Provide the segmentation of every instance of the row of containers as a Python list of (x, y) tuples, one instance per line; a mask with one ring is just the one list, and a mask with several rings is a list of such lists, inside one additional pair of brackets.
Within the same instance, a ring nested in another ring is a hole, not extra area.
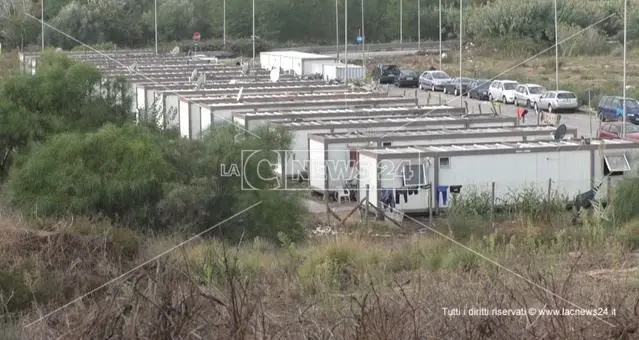
[(360, 81), (366, 78), (366, 69), (362, 66), (357, 65), (340, 63), (335, 56), (331, 56), (293, 51), (266, 51), (260, 53), (260, 67), (265, 70), (278, 69), (287, 74), (292, 74), (303, 77), (314, 76), (318, 76), (327, 81), (335, 80), (342, 81)]
[[(283, 75), (274, 83), (267, 69), (247, 75), (239, 65), (193, 65), (188, 58), (177, 56), (161, 56), (139, 52), (135, 54), (74, 57), (96, 65), (108, 76), (127, 77), (134, 100), (132, 109), (140, 121), (151, 111), (163, 118), (158, 123), (178, 130), (185, 139), (198, 139), (214, 125), (234, 123), (248, 131), (267, 125), (283, 127), (293, 135), (291, 149), (278, 151), (272, 166), (279, 175), (281, 189), (298, 190), (300, 179), (309, 181), (307, 189), (331, 197), (345, 189), (359, 200), (365, 197), (375, 205), (386, 204), (406, 213), (423, 213), (451, 207), (451, 196), (475, 189), (488, 190), (486, 183), (497, 183), (494, 193), (495, 200), (506, 199), (515, 191), (533, 186), (546, 191), (550, 180), (552, 191), (570, 198), (603, 185), (604, 190), (635, 169), (639, 144), (622, 140), (594, 140), (578, 138), (578, 131), (569, 127), (537, 126), (521, 126), (518, 118), (483, 114), (468, 114), (463, 107), (420, 105), (418, 97), (395, 97), (340, 85), (331, 85), (319, 80), (300, 80), (293, 76)], [(194, 88), (192, 77), (195, 66), (200, 74), (207, 74), (206, 81)], [(126, 65), (137, 64), (134, 72)], [(251, 183), (242, 183), (250, 189)]]

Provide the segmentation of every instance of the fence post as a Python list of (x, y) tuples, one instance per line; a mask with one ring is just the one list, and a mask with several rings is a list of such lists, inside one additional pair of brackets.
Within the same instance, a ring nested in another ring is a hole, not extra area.
[(491, 196), (490, 215), (491, 223), (493, 224), (493, 228), (494, 228), (495, 218), (494, 219), (495, 207), (495, 198), (496, 184), (497, 183), (493, 182), (491, 184)]
[(464, 101), (465, 107), (465, 114), (469, 114), (469, 110), (468, 103), (467, 101)]
[(611, 182), (611, 178), (609, 175), (607, 178), (607, 195), (607, 201), (609, 205), (612, 204), (611, 193), (612, 193)]
[(442, 105), (442, 98), (441, 93), (438, 93), (439, 103), (439, 105)]
[(431, 96), (431, 92), (427, 92), (426, 104), (427, 106), (430, 105)]
[(433, 224), (433, 187), (431, 184), (428, 191), (429, 192), (428, 197), (428, 206), (429, 222), (429, 226), (432, 226)]
[(370, 186), (368, 183), (366, 186), (366, 192), (364, 204), (364, 212), (365, 216), (364, 217), (365, 221), (365, 225), (368, 225), (369, 211), (369, 196)]
[(549, 204), (551, 200), (552, 188), (552, 180), (553, 179), (549, 178), (547, 192), (547, 201)]
[(324, 195), (325, 207), (326, 211), (327, 225), (330, 225), (330, 215), (329, 196), (329, 192), (327, 187), (324, 191)]
[(478, 111), (481, 116), (482, 112), (481, 104), (477, 104), (478, 108)]

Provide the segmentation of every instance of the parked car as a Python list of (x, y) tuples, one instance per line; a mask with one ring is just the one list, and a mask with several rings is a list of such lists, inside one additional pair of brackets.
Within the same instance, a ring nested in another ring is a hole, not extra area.
[(398, 87), (418, 87), (419, 83), (419, 74), (416, 72), (412, 70), (401, 70), (400, 75), (396, 78), (394, 83)]
[(400, 69), (397, 65), (393, 64), (380, 64), (375, 66), (372, 72), (372, 79), (376, 82), (380, 84), (393, 84), (400, 73)]
[(535, 105), (535, 110), (539, 111), (542, 110), (547, 110), (549, 113), (563, 111), (572, 112), (576, 111), (579, 107), (578, 99), (576, 95), (572, 92), (566, 91), (545, 91), (541, 96), (538, 101)]
[(439, 91), (443, 91), (445, 85), (451, 78), (449, 75), (442, 71), (438, 70), (430, 70), (422, 73), (419, 78), (419, 88), (423, 90)]
[(468, 78), (461, 78), (457, 77), (452, 79), (444, 85), (444, 89), (443, 92), (448, 94), (452, 94), (456, 96), (460, 95), (460, 93), (463, 95), (467, 93), (469, 88), (470, 88), (470, 84), (474, 82), (474, 79)]
[(602, 123), (598, 130), (598, 134), (599, 138), (604, 139), (618, 139), (622, 138), (623, 131), (625, 126), (625, 135), (624, 139), (639, 141), (639, 126), (631, 123), (625, 122), (610, 122), (606, 123)]
[(494, 101), (500, 101), (505, 104), (514, 103), (515, 101), (515, 90), (518, 85), (518, 82), (511, 80), (494, 80), (491, 84), (489, 88), (489, 100)]
[[(600, 101), (598, 107), (598, 114), (601, 121), (614, 121), (620, 119), (623, 115), (623, 97), (615, 96), (603, 96)], [(626, 106), (626, 120), (634, 124), (639, 124), (639, 103), (637, 100), (630, 98), (626, 98), (625, 102)]]
[(467, 94), (468, 98), (473, 98), (481, 100), (489, 100), (489, 88), (491, 84), (491, 80), (480, 79), (475, 81), (470, 85), (470, 89)]
[(515, 93), (515, 106), (522, 106), (530, 108), (534, 107), (534, 104), (538, 102), (539, 98), (546, 90), (543, 86), (535, 84), (521, 84), (516, 87)]

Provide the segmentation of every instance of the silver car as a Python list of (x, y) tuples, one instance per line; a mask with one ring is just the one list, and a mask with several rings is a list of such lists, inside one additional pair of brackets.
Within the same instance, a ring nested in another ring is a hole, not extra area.
[(516, 106), (522, 106), (530, 108), (534, 107), (535, 103), (537, 103), (540, 97), (546, 90), (543, 86), (535, 84), (521, 84), (516, 87), (515, 93), (515, 102)]
[(563, 111), (572, 112), (576, 111), (579, 107), (578, 99), (576, 95), (572, 92), (568, 91), (547, 91), (542, 94), (538, 101), (534, 106), (537, 111), (543, 110), (547, 110), (549, 112), (556, 112)]
[(446, 84), (452, 79), (449, 75), (442, 71), (436, 70), (426, 71), (421, 74), (419, 80), (419, 88), (422, 90), (439, 91), (443, 91)]

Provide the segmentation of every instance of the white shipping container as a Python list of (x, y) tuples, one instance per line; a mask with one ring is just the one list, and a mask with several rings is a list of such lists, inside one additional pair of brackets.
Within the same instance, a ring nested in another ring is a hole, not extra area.
[[(377, 193), (390, 194), (395, 209), (409, 213), (427, 213), (430, 196), (433, 210), (450, 207), (452, 203), (450, 187), (460, 187), (460, 195), (477, 190), (490, 193), (495, 182), (495, 197), (497, 201), (511, 199), (513, 191), (534, 187), (544, 193), (551, 179), (552, 191), (570, 200), (602, 182), (607, 183), (603, 175), (610, 175), (612, 185), (626, 174), (636, 170), (639, 143), (620, 140), (592, 140), (590, 146), (579, 141), (512, 143), (437, 146), (408, 148), (366, 150), (359, 153), (359, 195), (364, 198), (369, 184), (369, 201), (378, 206)], [(597, 197), (604, 198), (607, 191), (604, 184), (598, 191)], [(502, 166), (505, 164), (517, 164), (517, 170)], [(378, 174), (381, 178), (381, 187), (377, 188)], [(612, 173), (605, 173), (609, 166)], [(414, 178), (406, 174), (418, 174)], [(429, 190), (426, 185), (433, 185)]]
[(286, 122), (276, 123), (292, 132), (293, 137), (288, 162), (284, 165), (279, 160), (277, 166), (278, 170), (285, 166), (284, 172), (287, 177), (296, 176), (303, 170), (308, 170), (309, 150), (309, 135), (313, 134), (334, 133), (345, 133), (355, 131), (362, 128), (369, 132), (374, 131), (386, 131), (399, 128), (403, 128), (410, 124), (412, 127), (426, 129), (453, 129), (489, 127), (512, 127), (517, 125), (516, 118), (506, 118), (499, 117), (491, 119), (474, 119), (466, 120), (453, 117), (438, 117), (434, 118), (422, 117), (417, 118), (411, 117), (388, 118), (374, 119), (369, 118), (334, 120), (318, 121)]
[(261, 68), (266, 69), (279, 68), (286, 72), (292, 72), (299, 76), (314, 74), (314, 63), (318, 60), (323, 60), (329, 62), (334, 62), (335, 58), (330, 56), (292, 51), (269, 51), (260, 53), (260, 62)]
[[(374, 143), (372, 147), (370, 141), (378, 141), (383, 137), (383, 148), (405, 148), (411, 146), (420, 146), (501, 142), (550, 141), (554, 140), (555, 127), (514, 127), (505, 128), (451, 129), (437, 130), (405, 131), (398, 133), (392, 130), (383, 131), (378, 133), (371, 132), (364, 136), (351, 136), (347, 134), (309, 135), (309, 184), (312, 189), (319, 192), (323, 192), (326, 184), (326, 171), (328, 168), (328, 190), (334, 192), (338, 186), (345, 187), (346, 182), (355, 179), (359, 150), (376, 147)], [(571, 129), (569, 139), (577, 138), (577, 129)], [(324, 163), (325, 154), (328, 154), (328, 163)]]
[(350, 80), (361, 80), (366, 77), (366, 73), (365, 68), (360, 66), (351, 64), (347, 65), (339, 63), (330, 63), (328, 64), (323, 64), (323, 75), (325, 80), (337, 80), (344, 81), (347, 77), (349, 81)]

